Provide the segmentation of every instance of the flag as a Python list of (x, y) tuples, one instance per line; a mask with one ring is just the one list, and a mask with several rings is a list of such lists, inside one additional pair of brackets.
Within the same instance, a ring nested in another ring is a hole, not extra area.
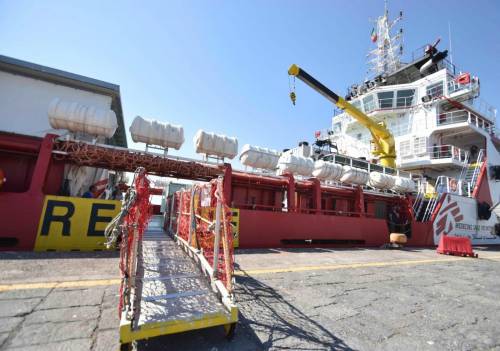
[(378, 39), (377, 34), (375, 31), (375, 28), (373, 28), (371, 34), (371, 41), (375, 43), (377, 40)]

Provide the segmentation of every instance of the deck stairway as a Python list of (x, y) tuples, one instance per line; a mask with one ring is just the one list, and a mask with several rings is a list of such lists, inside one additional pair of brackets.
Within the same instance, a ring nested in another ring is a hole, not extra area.
[[(450, 192), (450, 184), (452, 179), (446, 176), (439, 176), (434, 187), (435, 191), (429, 194), (425, 192), (425, 186), (420, 186), (416, 197), (413, 206), (414, 215), (417, 221), (423, 222), (430, 221), (439, 201), (440, 194), (444, 192)], [(471, 197), (478, 180), (480, 171), (484, 160), (484, 151), (482, 148), (478, 154), (476, 161), (474, 163), (468, 164), (463, 168), (458, 181), (457, 190), (453, 192), (459, 195)]]
[(478, 154), (476, 161), (473, 163), (469, 164), (463, 173), (463, 186), (465, 187), (464, 192), (466, 195), (471, 196), (474, 189), (477, 183), (481, 167), (484, 160), (484, 151), (485, 150), (481, 149)]

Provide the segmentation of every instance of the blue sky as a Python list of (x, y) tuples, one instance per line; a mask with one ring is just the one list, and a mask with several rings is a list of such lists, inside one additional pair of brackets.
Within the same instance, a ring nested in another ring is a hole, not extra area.
[[(137, 115), (184, 125), (186, 141), (181, 150), (171, 153), (196, 158), (192, 140), (197, 129), (203, 129), (238, 137), (240, 147), (246, 143), (278, 149), (293, 146), (300, 140), (312, 140), (315, 130), (329, 128), (333, 107), (326, 99), (297, 81), (297, 107), (290, 104), (287, 71), (290, 64), (297, 63), (341, 95), (345, 94), (347, 86), (363, 80), (366, 72), (365, 55), (371, 47), (370, 34), (372, 26), (368, 18), (375, 18), (383, 12), (383, 0), (322, 1), (318, 0), (217, 1), (22, 1), (0, 0), (0, 53), (9, 56), (107, 81), (120, 85), (126, 125)], [(481, 78), (482, 98), (500, 108), (498, 88), (500, 81), (500, 21), (500, 1), (460, 1), (388, 1), (392, 15), (404, 10), (405, 51), (406, 57), (415, 49), (442, 36), (441, 50), (448, 46), (448, 21), (452, 29), (453, 60), (458, 67)]]

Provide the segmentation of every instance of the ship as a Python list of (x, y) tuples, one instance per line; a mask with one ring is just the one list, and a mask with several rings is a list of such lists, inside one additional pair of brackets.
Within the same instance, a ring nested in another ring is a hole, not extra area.
[[(300, 68), (292, 66), (289, 73), (300, 78), (339, 107), (332, 119), (331, 128), (315, 132), (314, 149), (309, 156), (319, 159), (340, 159), (340, 163), (345, 162), (345, 156), (355, 159), (362, 169), (369, 171), (375, 165), (383, 163), (392, 166), (383, 173), (394, 174), (404, 174), (416, 182), (416, 188), (410, 197), (412, 204), (412, 220), (419, 223), (433, 223), (433, 243), (437, 245), (442, 234), (453, 236), (467, 237), (476, 245), (500, 244), (498, 210), (500, 198), (500, 140), (496, 134), (495, 123), (497, 110), (480, 97), (480, 78), (468, 72), (458, 69), (448, 58), (448, 50), (438, 50), (440, 38), (412, 52), (410, 59), (406, 63), (402, 61), (402, 28), (395, 30), (402, 17), (402, 12), (393, 20), (389, 20), (389, 13), (386, 7), (383, 15), (377, 18), (371, 37), (374, 47), (368, 54), (370, 76), (361, 83), (351, 85), (346, 96), (342, 99)], [(386, 140), (390, 144), (391, 150), (384, 150)], [(295, 103), (296, 96), (293, 90), (290, 95)], [(329, 149), (324, 151), (325, 144)]]
[[(129, 130), (133, 141), (145, 144), (144, 150), (128, 149), (119, 86), (113, 84), (6, 57), (0, 55), (0, 130), (0, 250), (105, 250), (105, 227), (122, 208), (121, 195), (127, 188), (126, 176), (140, 170), (158, 178), (153, 194), (162, 197), (162, 206), (152, 206), (167, 231), (176, 234), (182, 215), (188, 210), (179, 208), (190, 192), (188, 185), (176, 186), (171, 181), (177, 179), (211, 184), (216, 180), (220, 187), (197, 198), (209, 217), (213, 215), (210, 206), (222, 198), (230, 210), (225, 216), (230, 220), (234, 246), (242, 248), (335, 247), (378, 247), (390, 244), (392, 236), (409, 246), (435, 246), (444, 236), (469, 238), (474, 245), (500, 245), (500, 141), (495, 130), (495, 109), (480, 99), (480, 79), (468, 72), (458, 70), (447, 58), (447, 50), (439, 50), (439, 39), (415, 51), (408, 63), (402, 62), (400, 45), (402, 31), (392, 35), (403, 14), (390, 22), (387, 9), (377, 20), (372, 39), (375, 47), (370, 53), (371, 75), (361, 83), (352, 85), (344, 97), (339, 96), (299, 66), (291, 65), (288, 78), (301, 80), (324, 96), (338, 108), (329, 129), (315, 132), (313, 142), (302, 141), (295, 147), (281, 151), (248, 144), (238, 149), (238, 137), (200, 130), (194, 136), (194, 148), (200, 159), (187, 158), (177, 155), (185, 147), (184, 128), (173, 121), (136, 117)], [(238, 155), (244, 170), (230, 162)], [(292, 89), (292, 102), (300, 101)], [(204, 220), (194, 215), (190, 223)]]

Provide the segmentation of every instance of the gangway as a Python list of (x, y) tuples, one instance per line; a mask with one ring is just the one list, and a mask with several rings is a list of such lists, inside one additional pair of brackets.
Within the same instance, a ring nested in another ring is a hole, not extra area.
[[(120, 293), (120, 342), (122, 350), (128, 350), (134, 342), (158, 336), (217, 326), (224, 326), (227, 338), (231, 338), (238, 318), (238, 310), (234, 302), (232, 294), (213, 272), (208, 261), (201, 251), (193, 247), (181, 237), (165, 231), (162, 226), (163, 220), (162, 216), (149, 216), (149, 185), (143, 169), (135, 174), (134, 185), (129, 190), (122, 206), (122, 212), (111, 222), (106, 231), (110, 243), (121, 237), (121, 261), (120, 266), (123, 278)], [(217, 232), (213, 239), (224, 244), (224, 237), (218, 237)]]

